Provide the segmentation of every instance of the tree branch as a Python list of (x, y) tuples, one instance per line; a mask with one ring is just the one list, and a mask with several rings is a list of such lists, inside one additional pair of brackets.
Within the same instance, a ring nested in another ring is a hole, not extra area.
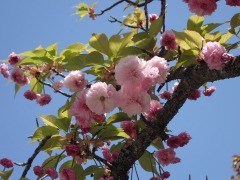
[(209, 70), (205, 62), (202, 62), (198, 65), (193, 66), (186, 69), (181, 68), (177, 71), (175, 79), (179, 75), (178, 79), (181, 79), (177, 89), (175, 90), (171, 99), (166, 102), (163, 108), (157, 115), (151, 126), (147, 125), (145, 129), (142, 130), (135, 142), (131, 145), (126, 148), (122, 149), (119, 156), (112, 164), (111, 170), (111, 174), (115, 179), (128, 180), (128, 172), (137, 159), (141, 157), (145, 150), (158, 135), (164, 140), (167, 138), (164, 134), (164, 129), (173, 118), (178, 112), (192, 92), (206, 82), (211, 82), (224, 79), (232, 78), (240, 76), (240, 56), (238, 56), (232, 61), (230, 61), (222, 71), (213, 70)]
[(97, 14), (94, 15), (99, 16), (110, 10), (116, 6), (120, 4), (126, 0), (121, 0), (115, 3), (109, 7), (101, 11), (101, 13)]
[(45, 144), (48, 140), (49, 138), (50, 140), (51, 136), (46, 136), (46, 137), (42, 139), (42, 140), (39, 144), (37, 148), (35, 150), (31, 157), (30, 157), (27, 162), (26, 164), (25, 162), (26, 166), (22, 174), (21, 178), (25, 178), (31, 166), (33, 161), (40, 151), (40, 150)]
[[(129, 0), (126, 0), (124, 1), (132, 5), (137, 7), (141, 7), (145, 6), (145, 2), (140, 4), (133, 2)], [(152, 0), (146, 0), (148, 5), (150, 3), (154, 1)]]

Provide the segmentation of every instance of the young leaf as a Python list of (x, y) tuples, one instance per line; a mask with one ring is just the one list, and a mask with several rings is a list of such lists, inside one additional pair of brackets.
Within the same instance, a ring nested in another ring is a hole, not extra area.
[(92, 165), (92, 166), (87, 167), (82, 174), (83, 177), (84, 175), (84, 177), (88, 175), (93, 174), (93, 175), (98, 172), (104, 173), (102, 172), (104, 172), (104, 168), (100, 167), (96, 165)]
[(10, 176), (12, 175), (14, 169), (13, 168), (7, 171), (0, 171), (0, 175), (1, 179), (6, 180), (10, 180)]
[(85, 67), (85, 59), (87, 56), (87, 54), (79, 54), (81, 55), (77, 55), (73, 57), (66, 57), (66, 59), (64, 61), (68, 62), (62, 66), (64, 67), (62, 68), (69, 70), (69, 71), (74, 70), (79, 70)]
[(109, 117), (106, 122), (108, 124), (109, 124), (125, 121), (130, 121), (131, 119), (127, 114), (123, 112), (119, 112), (119, 113), (114, 114)]
[(203, 36), (207, 33), (209, 33), (218, 27), (226, 23), (226, 22), (222, 23), (213, 23), (205, 24), (205, 25), (201, 27), (202, 32), (201, 35)]
[(187, 67), (197, 63), (197, 62), (196, 58), (199, 53), (199, 50), (187, 50), (183, 51), (183, 52), (180, 57), (179, 60), (178, 60), (176, 65), (175, 68), (176, 69), (183, 66), (183, 67)]
[(44, 169), (48, 168), (46, 167), (50, 167), (54, 168), (57, 167), (58, 163), (67, 156), (63, 154), (58, 154), (60, 155), (55, 155), (51, 156), (48, 158), (43, 162), (41, 167)]
[(138, 160), (140, 164), (143, 169), (149, 172), (152, 172), (159, 176), (159, 173), (157, 172), (155, 158), (154, 160), (153, 155), (146, 150), (145, 150), (144, 154), (138, 159), (140, 160)]
[(43, 126), (39, 128), (38, 128), (33, 135), (32, 138), (31, 142), (34, 142), (39, 139), (42, 139), (47, 136), (59, 134), (58, 130), (56, 128), (49, 126)]
[(44, 86), (41, 82), (40, 84), (36, 78), (32, 78), (30, 81), (30, 86), (31, 90), (35, 92), (35, 93), (39, 93), (39, 95), (42, 91), (44, 87)]
[(104, 59), (102, 54), (97, 51), (92, 51), (94, 52), (89, 53), (86, 57), (84, 61), (85, 61), (85, 66), (97, 65), (101, 65), (104, 64)]
[(162, 22), (162, 18), (160, 15), (160, 17), (152, 22), (149, 30), (149, 34), (152, 36), (156, 37), (159, 32), (161, 31), (163, 23)]
[(67, 142), (67, 141), (62, 139), (64, 139), (64, 137), (60, 135), (55, 135), (57, 136), (52, 136), (44, 145), (41, 149), (43, 151), (51, 151), (57, 149), (63, 148), (65, 144), (66, 146)]
[(76, 6), (77, 9), (74, 14), (79, 14), (80, 16), (80, 20), (81, 20), (87, 15), (88, 15), (89, 8), (87, 4), (83, 3), (79, 3), (81, 4), (78, 4), (78, 6)]
[(13, 96), (17, 96), (16, 95), (21, 88), (23, 86), (17, 85), (19, 84), (15, 83), (15, 95)]
[(58, 46), (56, 42), (55, 44), (53, 44), (47, 47), (46, 50), (51, 56), (56, 56), (57, 54), (57, 52)]
[(89, 43), (93, 48), (102, 53), (108, 56), (109, 57), (111, 57), (112, 54), (109, 47), (109, 42), (107, 36), (104, 34), (92, 34), (92, 38), (91, 36)]
[(240, 26), (240, 13), (235, 14), (232, 18), (231, 17), (230, 24), (232, 29), (236, 28), (236, 27)]
[(205, 34), (205, 40), (206, 42), (211, 41), (211, 42), (218, 41), (221, 39), (222, 34), (221, 33), (217, 31), (218, 32), (211, 33), (213, 34), (207, 34), (209, 33)]
[(191, 16), (188, 20), (187, 25), (187, 29), (189, 30), (196, 31), (200, 33), (200, 27), (202, 26), (204, 19), (204, 17), (202, 16), (195, 15)]
[(114, 137), (127, 138), (128, 140), (129, 136), (130, 135), (128, 135), (124, 132), (122, 128), (117, 128), (113, 126), (107, 126), (107, 128), (103, 129), (98, 133), (98, 137), (102, 138), (103, 139), (110, 139)]
[(39, 116), (39, 118), (41, 118), (45, 124), (46, 124), (53, 127), (58, 128), (66, 132), (67, 132), (70, 124), (71, 120), (70, 118), (63, 118), (59, 119), (52, 115), (48, 115), (44, 116)]

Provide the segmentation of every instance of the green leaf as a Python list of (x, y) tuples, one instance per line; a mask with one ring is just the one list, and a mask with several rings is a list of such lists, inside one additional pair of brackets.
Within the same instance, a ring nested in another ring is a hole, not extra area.
[(201, 35), (203, 36), (207, 33), (209, 33), (220, 26), (226, 23), (226, 22), (222, 23), (215, 23), (205, 24), (205, 25), (201, 27), (202, 32)]
[(180, 47), (186, 50), (193, 49), (201, 49), (202, 47), (202, 37), (199, 33), (195, 31), (186, 30), (183, 32), (178, 32), (174, 31), (176, 38), (176, 40), (177, 42)]
[(74, 14), (79, 14), (80, 16), (80, 20), (83, 19), (87, 14), (88, 16), (88, 12), (89, 8), (88, 5), (84, 3), (80, 3), (80, 4), (77, 5), (79, 6), (76, 6), (77, 9)]
[(219, 32), (214, 32), (216, 33), (208, 34), (209, 33), (205, 34), (205, 41), (209, 42), (208, 41), (214, 42), (212, 41), (219, 41), (221, 38), (222, 34)]
[(89, 43), (93, 48), (102, 53), (106, 55), (110, 58), (112, 54), (109, 47), (109, 42), (107, 36), (104, 34), (92, 34), (92, 38), (91, 36)]
[(66, 138), (60, 135), (54, 135), (56, 136), (52, 136), (44, 145), (41, 149), (43, 151), (50, 151), (62, 148), (67, 144), (67, 140), (64, 139)]
[(127, 47), (122, 49), (119, 53), (120, 58), (121, 57), (125, 57), (129, 55), (138, 55), (143, 54), (143, 52), (140, 48), (133, 46), (129, 47)]
[(39, 116), (39, 118), (41, 118), (45, 124), (53, 127), (58, 128), (66, 132), (67, 132), (70, 124), (71, 120), (70, 118), (63, 118), (59, 119), (56, 117), (52, 115), (47, 115), (43, 116)]
[(46, 167), (50, 167), (54, 168), (57, 167), (58, 163), (67, 156), (63, 154), (61, 154), (57, 155), (51, 156), (48, 158), (43, 162), (41, 167), (44, 169), (48, 168)]
[(88, 44), (77, 43), (73, 43), (75, 44), (72, 44), (65, 49), (66, 50), (71, 50), (76, 52), (80, 52), (79, 53), (85, 50), (86, 50), (86, 49), (88, 46)]
[(53, 44), (47, 47), (46, 50), (51, 56), (56, 56), (57, 54), (57, 52), (58, 46), (56, 42), (55, 44)]
[(160, 17), (152, 22), (149, 30), (149, 34), (152, 36), (156, 37), (159, 32), (161, 31), (163, 23), (162, 22), (162, 18), (160, 15)]
[(111, 152), (119, 151), (123, 148), (125, 147), (126, 143), (124, 142), (120, 142), (117, 144), (113, 144), (110, 149)]
[(104, 59), (102, 54), (96, 51), (92, 51), (94, 52), (89, 53), (86, 57), (84, 61), (85, 61), (85, 66), (97, 65), (101, 65), (104, 64)]
[(17, 66), (26, 65), (39, 65), (45, 62), (46, 63), (52, 64), (53, 62), (51, 59), (45, 56), (46, 57), (27, 57), (23, 59), (18, 63), (17, 62)]
[(0, 177), (4, 180), (10, 180), (10, 176), (12, 175), (14, 169), (13, 168), (7, 171), (0, 171)]
[(39, 139), (43, 139), (44, 137), (53, 135), (58, 134), (59, 134), (58, 130), (56, 128), (49, 126), (43, 126), (39, 128), (35, 131), (35, 132), (32, 138), (31, 142), (34, 142)]
[(128, 46), (133, 44), (131, 38), (132, 40), (132, 38), (134, 34), (135, 33), (126, 33), (122, 39), (119, 34), (115, 35), (114, 35), (110, 37), (109, 42), (109, 46), (112, 53), (115, 58), (119, 57), (119, 54), (123, 48), (128, 47)]
[(178, 68), (183, 66), (184, 67), (188, 67), (192, 65), (197, 63), (197, 60), (196, 59), (199, 53), (199, 50), (185, 50), (181, 55), (175, 67), (175, 69), (179, 69)]
[(13, 96), (17, 96), (16, 95), (21, 88), (23, 86), (17, 85), (19, 84), (15, 83), (15, 95)]
[(232, 29), (236, 28), (236, 27), (240, 26), (240, 13), (235, 14), (232, 18), (231, 17), (230, 24)]
[(202, 16), (195, 15), (191, 16), (188, 20), (187, 25), (187, 29), (190, 30), (200, 32), (200, 28), (202, 25), (204, 21), (204, 17)]
[(32, 78), (30, 81), (30, 86), (31, 90), (35, 92), (36, 93), (40, 94), (42, 91), (44, 87), (44, 86), (41, 82), (40, 84), (36, 78)]
[(158, 139), (153, 140), (151, 144), (153, 146), (158, 150), (165, 148), (164, 147), (163, 142), (160, 138), (156, 138)]
[(159, 173), (157, 172), (155, 159), (153, 158), (153, 154), (150, 153), (146, 150), (145, 150), (143, 155), (138, 159), (140, 160), (138, 160), (141, 166), (145, 171), (152, 172), (159, 176)]
[(85, 59), (87, 56), (87, 54), (82, 54), (72, 57), (68, 58), (65, 60), (67, 63), (63, 65), (63, 68), (69, 70), (69, 71), (74, 70), (79, 70), (85, 67)]
[(104, 170), (105, 169), (96, 165), (92, 165), (92, 166), (87, 167), (82, 174), (82, 176), (84, 176), (85, 178), (85, 176), (93, 174), (93, 176), (96, 172), (97, 173), (101, 172), (103, 175)]
[(109, 117), (106, 122), (108, 124), (109, 124), (125, 121), (130, 121), (131, 119), (127, 114), (123, 112), (119, 112), (119, 113), (114, 114)]
[(107, 126), (106, 128), (101, 130), (98, 134), (98, 138), (99, 137), (103, 139), (113, 139), (114, 137), (127, 138), (128, 140), (129, 136), (130, 135), (128, 135), (124, 132), (122, 128), (117, 128), (113, 126)]
[(223, 44), (227, 42), (233, 35), (232, 33), (228, 32), (222, 35), (220, 40), (219, 41), (220, 44)]
[(77, 177), (78, 180), (86, 180), (86, 177), (81, 174), (83, 174), (83, 170), (82, 165), (78, 164), (76, 164), (73, 160), (69, 160), (69, 161), (64, 162), (59, 169), (59, 174), (63, 168), (73, 168), (71, 169), (75, 170)]
[(58, 110), (58, 114), (59, 118), (71, 118), (70, 114), (69, 113), (69, 107), (70, 109), (69, 104), (70, 102), (67, 100), (66, 104), (59, 108)]

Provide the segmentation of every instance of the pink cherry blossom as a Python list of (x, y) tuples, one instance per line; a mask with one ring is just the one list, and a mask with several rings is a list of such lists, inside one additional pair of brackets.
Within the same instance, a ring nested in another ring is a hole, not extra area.
[(121, 123), (121, 127), (124, 131), (124, 132), (130, 136), (131, 138), (135, 139), (137, 136), (137, 132), (136, 127), (134, 123), (135, 122), (129, 121), (122, 121)]
[(68, 144), (65, 146), (65, 150), (68, 156), (76, 156), (80, 154), (81, 154), (80, 147), (78, 145), (72, 144)]
[(167, 100), (169, 100), (172, 96), (173, 92), (169, 91), (165, 91), (161, 93), (160, 94), (160, 98)]
[(142, 112), (147, 112), (150, 108), (150, 95), (144, 90), (140, 88), (136, 87), (137, 88), (132, 88), (132, 86), (123, 86), (120, 91), (116, 92), (118, 93), (119, 101), (119, 107), (131, 117), (132, 115), (139, 114)]
[(158, 83), (160, 84), (165, 82), (168, 74), (169, 74), (168, 72), (170, 68), (167, 63), (167, 61), (163, 58), (156, 56), (153, 57), (153, 58), (148, 61), (147, 60), (146, 66), (144, 70), (145, 78), (149, 79), (152, 83), (150, 84), (154, 86), (157, 82)]
[(180, 142), (179, 146), (182, 147), (187, 144), (188, 144), (191, 139), (192, 139), (190, 135), (188, 133), (184, 132), (181, 133), (177, 136), (180, 138)]
[(50, 178), (54, 179), (58, 178), (58, 174), (56, 170), (50, 167), (47, 167), (46, 169), (46, 173)]
[(106, 83), (100, 82), (96, 82), (98, 83), (92, 84), (90, 90), (89, 88), (86, 94), (86, 103), (90, 110), (95, 113), (100, 115), (101, 114), (108, 113), (112, 111), (116, 106), (115, 95), (116, 97), (116, 91), (114, 87), (111, 84), (107, 85)]
[(37, 94), (36, 102), (41, 106), (44, 106), (50, 103), (51, 99), (51, 96), (48, 94)]
[(21, 86), (28, 84), (30, 82), (29, 80), (24, 74), (23, 70), (20, 68), (13, 68), (11, 76), (11, 79), (16, 83)]
[(214, 93), (216, 91), (216, 87), (214, 86), (212, 86), (203, 91), (203, 94), (206, 96), (211, 96), (213, 92)]
[(112, 162), (114, 160), (111, 153), (109, 149), (104, 145), (101, 149), (102, 149), (102, 154), (103, 152), (104, 159), (110, 162)]
[(174, 35), (173, 31), (169, 30), (167, 31), (165, 31), (162, 35), (160, 41), (160, 42), (163, 47), (164, 45), (166, 49), (169, 50), (176, 50), (178, 48), (178, 44), (176, 42), (175, 33)]
[(188, 97), (188, 99), (193, 100), (197, 100), (201, 95), (201, 91), (197, 89)]
[(81, 90), (87, 85), (87, 81), (85, 79), (85, 74), (80, 71), (71, 71), (70, 74), (69, 74), (64, 78), (64, 82), (63, 83), (71, 92), (75, 92), (76, 91)]
[(154, 20), (158, 19), (158, 15), (156, 14), (149, 14), (149, 20), (151, 24)]
[(35, 175), (37, 175), (39, 177), (43, 176), (44, 172), (43, 168), (40, 166), (35, 166), (33, 169)]
[(226, 50), (220, 43), (216, 42), (209, 42), (203, 47), (202, 51), (203, 57), (204, 55), (204, 60), (207, 64), (210, 70), (211, 69), (221, 70), (225, 67), (224, 60), (222, 58), (223, 53), (227, 52), (226, 51)]
[(190, 11), (197, 14), (199, 16), (210, 15), (216, 10), (217, 6), (217, 4), (215, 0), (189, 0), (188, 5)]
[(4, 158), (0, 160), (0, 164), (5, 168), (9, 168), (13, 167), (14, 164), (13, 161), (7, 158)]
[(134, 86), (137, 85), (141, 84), (144, 78), (144, 74), (143, 71), (147, 62), (142, 59), (141, 59), (136, 56), (127, 56), (119, 61), (115, 68), (115, 78), (117, 82), (119, 85), (130, 84)]
[(240, 6), (240, 0), (226, 0), (226, 5), (233, 6)]
[(54, 88), (54, 92), (56, 92), (62, 89), (63, 85), (63, 81), (57, 81), (56, 83), (55, 81), (52, 85), (53, 90)]
[(227, 53), (223, 53), (221, 57), (224, 61), (229, 61), (234, 59), (234, 55)]
[(176, 155), (175, 151), (171, 148), (166, 148), (168, 149), (162, 149), (154, 153), (155, 157), (159, 160), (157, 161), (164, 166), (166, 165), (166, 166), (170, 164), (174, 164), (180, 162), (180, 158), (178, 158), (174, 155)]
[(71, 168), (63, 168), (60, 173), (60, 180), (77, 180), (77, 176), (75, 171)]
[(156, 116), (158, 112), (160, 112), (163, 107), (161, 103), (159, 101), (155, 100), (151, 100), (150, 103), (150, 107), (149, 111), (143, 113), (144, 116), (146, 117), (147, 121), (152, 121)]
[(153, 177), (148, 180), (161, 180), (161, 178), (159, 177)]
[(167, 171), (166, 171), (162, 173), (161, 176), (162, 180), (166, 179), (170, 177), (170, 173)]
[(10, 75), (8, 68), (8, 67), (5, 63), (1, 63), (3, 64), (0, 64), (0, 73), (6, 78), (8, 78)]
[(35, 92), (30, 90), (28, 90), (24, 93), (24, 97), (27, 99), (32, 101), (33, 100), (37, 98), (37, 96)]
[(9, 55), (9, 62), (11, 66), (15, 66), (20, 60), (21, 62), (21, 57), (13, 52)]
[(167, 145), (171, 148), (177, 148), (181, 146), (179, 145), (181, 140), (179, 136), (174, 136), (170, 137), (167, 141)]
[(190, 0), (182, 0), (183, 2), (188, 3), (189, 3)]

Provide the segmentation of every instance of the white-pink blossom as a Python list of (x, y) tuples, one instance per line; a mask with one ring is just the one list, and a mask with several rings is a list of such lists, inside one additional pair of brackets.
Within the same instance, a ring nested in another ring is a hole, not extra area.
[(213, 92), (214, 93), (216, 91), (216, 87), (214, 86), (212, 86), (203, 91), (203, 94), (206, 96), (211, 96)]
[(147, 80), (150, 81), (152, 86), (156, 85), (156, 83), (158, 83), (160, 84), (165, 82), (168, 74), (169, 74), (168, 72), (170, 68), (168, 65), (167, 61), (163, 58), (156, 56), (153, 57), (153, 58), (148, 61), (147, 61), (145, 69), (144, 68), (145, 79), (149, 79)]
[(133, 55), (129, 56), (128, 56), (120, 60), (118, 64), (116, 65), (115, 70), (115, 78), (118, 84), (120, 85), (129, 84), (133, 85), (137, 85), (141, 84), (144, 78), (144, 74), (143, 71), (147, 62), (142, 59), (141, 59), (136, 56), (131, 56)]
[(211, 69), (221, 70), (225, 67), (224, 60), (222, 58), (223, 53), (227, 52), (226, 51), (225, 47), (223, 47), (220, 43), (216, 42), (209, 42), (205, 44), (202, 50), (202, 53), (204, 57), (204, 60), (207, 64), (210, 70)]
[(195, 13), (200, 16), (209, 15), (210, 15), (216, 10), (217, 6), (216, 0), (189, 0), (188, 3), (189, 10), (194, 13)]
[(154, 152), (155, 157), (159, 160), (157, 161), (164, 166), (166, 165), (166, 166), (170, 164), (174, 164), (180, 162), (180, 158), (176, 157), (176, 155), (175, 151), (171, 148), (166, 148), (168, 149), (162, 149), (158, 151), (155, 154)]
[(8, 68), (8, 67), (5, 63), (1, 63), (3, 64), (0, 64), (0, 73), (6, 78), (8, 78), (10, 75)]
[(150, 106), (150, 95), (144, 90), (140, 88), (136, 87), (133, 88), (132, 86), (123, 86), (120, 91), (116, 92), (118, 93), (119, 100), (118, 103), (119, 103), (119, 107), (131, 117), (132, 115), (139, 114), (142, 112), (145, 112), (149, 110)]
[(55, 81), (52, 85), (53, 90), (54, 88), (54, 92), (56, 92), (62, 89), (63, 85), (63, 81), (57, 81), (56, 83)]
[(177, 44), (174, 32), (170, 30), (166, 31), (162, 34), (160, 41), (160, 42), (163, 47), (164, 45), (166, 49), (169, 50), (176, 50), (178, 48), (178, 44)]
[(124, 132), (130, 136), (130, 137), (135, 139), (137, 137), (137, 133), (136, 124), (135, 126), (134, 122), (130, 121), (122, 121), (121, 123), (121, 127), (124, 131)]
[(158, 19), (158, 15), (156, 14), (149, 14), (149, 20), (151, 24), (154, 20)]
[(104, 82), (98, 82), (92, 85), (91, 84), (91, 88), (89, 88), (86, 94), (86, 103), (89, 108), (91, 111), (96, 113), (97, 114), (102, 114), (111, 112), (116, 106), (116, 99), (115, 101), (116, 92), (115, 88), (110, 84), (108, 85)]
[(86, 81), (84, 73), (83, 73), (80, 71), (71, 71), (64, 79), (64, 80), (63, 84), (72, 92), (79, 91), (77, 90), (81, 90), (83, 89), (86, 84), (87, 86), (87, 81)]

